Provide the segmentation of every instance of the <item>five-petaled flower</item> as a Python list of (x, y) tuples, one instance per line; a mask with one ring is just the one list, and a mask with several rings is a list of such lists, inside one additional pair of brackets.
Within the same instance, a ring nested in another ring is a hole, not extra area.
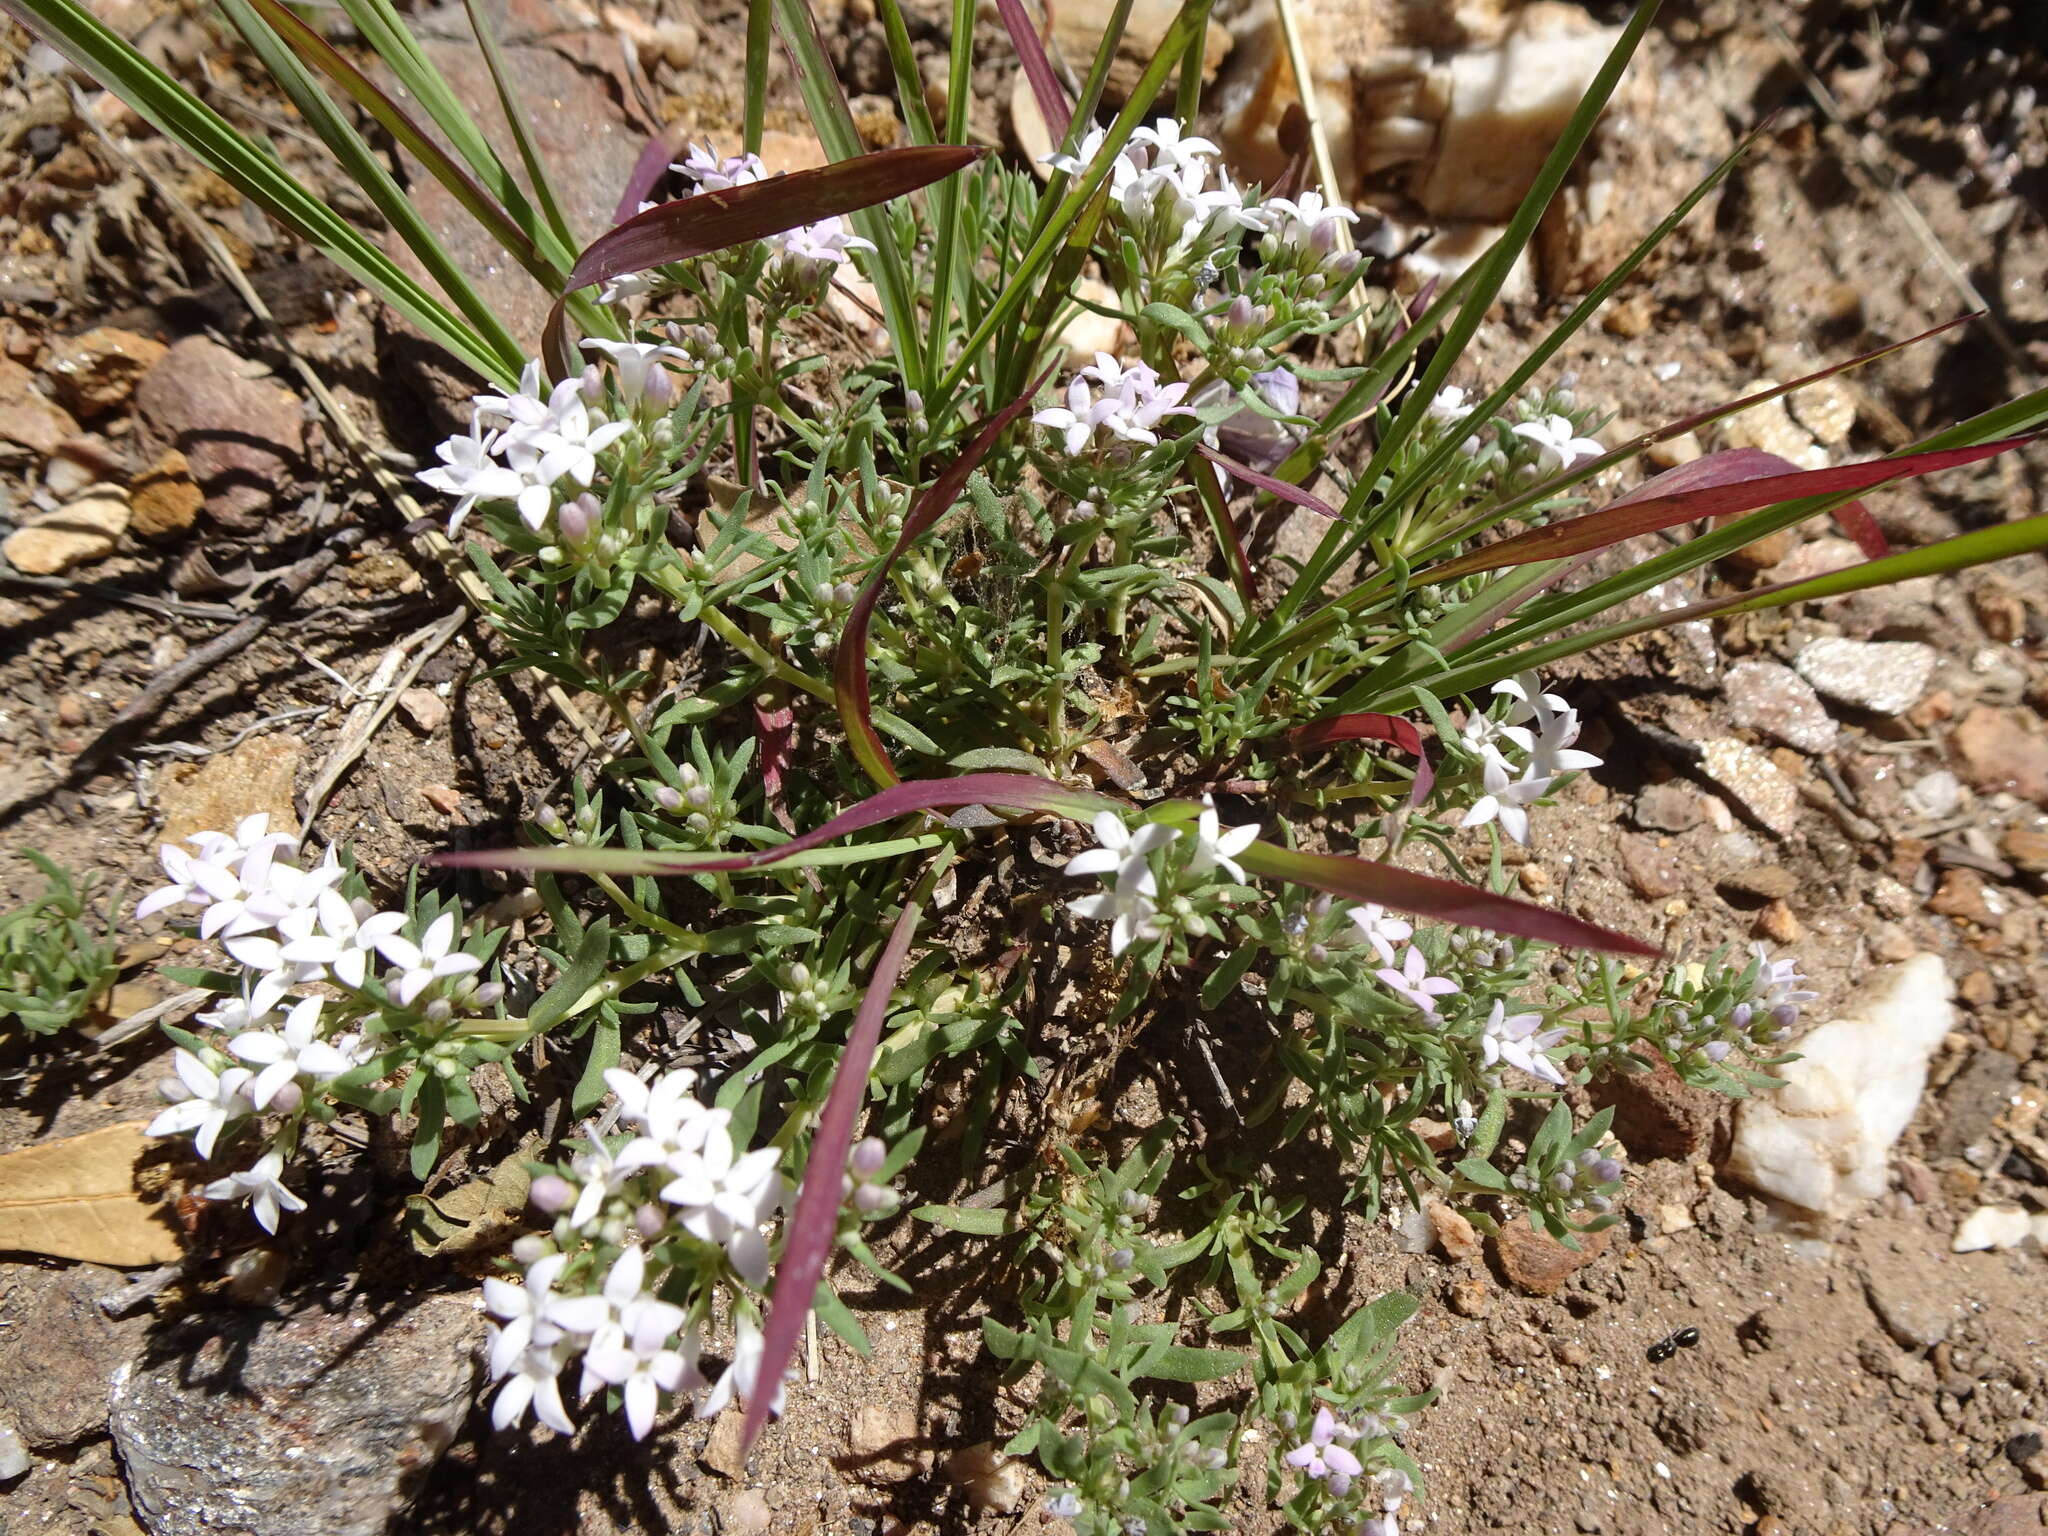
[(1504, 1062), (1552, 1085), (1564, 1086), (1567, 1080), (1563, 1072), (1545, 1053), (1565, 1038), (1567, 1031), (1564, 1027), (1542, 1030), (1543, 1015), (1538, 1011), (1506, 1015), (1504, 999), (1495, 998), (1481, 1038), (1484, 1063), (1489, 1067)]
[(283, 1159), (280, 1151), (269, 1150), (248, 1170), (232, 1173), (205, 1186), (202, 1192), (204, 1198), (213, 1201), (249, 1199), (256, 1221), (268, 1232), (276, 1234), (281, 1211), (296, 1212), (305, 1209), (305, 1202), (282, 1184)]
[(1428, 961), (1419, 947), (1411, 944), (1406, 952), (1400, 970), (1391, 966), (1375, 970), (1374, 975), (1392, 990), (1407, 999), (1426, 1015), (1434, 1017), (1436, 1013), (1436, 999), (1460, 992), (1459, 985), (1447, 978), (1428, 975)]

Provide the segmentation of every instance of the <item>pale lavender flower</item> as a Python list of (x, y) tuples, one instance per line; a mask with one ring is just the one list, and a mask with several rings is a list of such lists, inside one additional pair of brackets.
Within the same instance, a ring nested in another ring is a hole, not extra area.
[(1482, 750), (1482, 783), (1486, 792), (1464, 815), (1462, 826), (1469, 829), (1497, 820), (1505, 833), (1517, 843), (1527, 845), (1529, 823), (1527, 807), (1544, 796), (1550, 788), (1551, 780), (1526, 772), (1519, 778), (1513, 777), (1506, 761), (1496, 749), (1489, 747)]
[(1390, 966), (1374, 971), (1375, 976), (1392, 990), (1407, 999), (1426, 1015), (1435, 1016), (1437, 998), (1457, 993), (1461, 989), (1448, 978), (1429, 976), (1428, 961), (1419, 947), (1411, 944), (1405, 954), (1401, 968), (1397, 970)]
[(434, 981), (477, 971), (483, 961), (456, 948), (457, 930), (455, 913), (449, 910), (435, 919), (417, 945), (394, 932), (375, 940), (378, 952), (401, 971), (392, 984), (392, 994), (401, 1006), (410, 1006)]
[(1153, 921), (1156, 916), (1157, 880), (1150, 866), (1142, 859), (1131, 859), (1119, 866), (1113, 890), (1070, 901), (1067, 909), (1078, 917), (1110, 921), (1112, 925), (1110, 944), (1113, 955), (1119, 956), (1135, 942), (1156, 937), (1158, 931)]
[(1362, 1473), (1362, 1465), (1356, 1456), (1337, 1440), (1338, 1423), (1327, 1406), (1318, 1409), (1308, 1439), (1285, 1453), (1284, 1462), (1314, 1481), (1328, 1480), (1331, 1493), (1340, 1498), (1348, 1492), (1352, 1481)]
[(1180, 836), (1180, 830), (1156, 823), (1144, 824), (1134, 834), (1117, 812), (1106, 810), (1097, 814), (1091, 826), (1099, 846), (1075, 856), (1064, 867), (1067, 876), (1098, 875), (1119, 871), (1133, 862), (1141, 863), (1155, 850), (1171, 843)]
[[(743, 1402), (751, 1401), (760, 1386), (759, 1378), (764, 1361), (765, 1341), (756, 1322), (744, 1316), (738, 1320), (732, 1359), (726, 1370), (697, 1407), (696, 1416), (701, 1419), (713, 1418), (736, 1399)], [(785, 1383), (777, 1380), (768, 1411), (771, 1416), (779, 1417), (785, 1408)]]
[(1566, 1076), (1545, 1053), (1563, 1040), (1568, 1031), (1562, 1027), (1542, 1031), (1543, 1014), (1535, 1012), (1506, 1015), (1504, 1001), (1496, 997), (1484, 1027), (1482, 1050), (1485, 1065), (1490, 1066), (1505, 1062), (1543, 1081), (1559, 1086), (1566, 1085)]
[(160, 1092), (173, 1102), (152, 1120), (145, 1133), (160, 1137), (192, 1133), (195, 1150), (202, 1159), (211, 1159), (219, 1133), (230, 1123), (255, 1111), (246, 1091), (255, 1075), (246, 1067), (230, 1066), (216, 1070), (192, 1052), (181, 1047), (174, 1052), (173, 1067), (177, 1077), (160, 1084)]

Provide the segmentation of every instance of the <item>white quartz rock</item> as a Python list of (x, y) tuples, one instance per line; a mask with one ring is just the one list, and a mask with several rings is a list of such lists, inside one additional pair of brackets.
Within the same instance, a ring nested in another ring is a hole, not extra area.
[(1737, 1110), (1728, 1171), (1757, 1190), (1812, 1216), (1838, 1219), (1886, 1191), (1887, 1154), (1910, 1121), (1926, 1085), (1927, 1063), (1952, 1025), (1951, 985), (1941, 959), (1924, 953), (1882, 971), (1833, 1019), (1795, 1043), (1802, 1058), (1781, 1069), (1785, 1087), (1743, 1102)]
[(2034, 1224), (2025, 1210), (2017, 1206), (1983, 1206), (1972, 1212), (1959, 1226), (1952, 1240), (1951, 1250), (1958, 1253), (2015, 1248), (2032, 1234)]

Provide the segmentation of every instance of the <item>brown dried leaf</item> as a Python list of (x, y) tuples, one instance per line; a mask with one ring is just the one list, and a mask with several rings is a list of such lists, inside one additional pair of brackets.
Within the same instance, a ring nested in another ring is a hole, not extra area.
[(151, 1144), (144, 1132), (145, 1122), (135, 1120), (0, 1156), (0, 1248), (130, 1268), (177, 1260), (182, 1251), (177, 1235), (155, 1206), (141, 1199), (134, 1182), (135, 1162)]

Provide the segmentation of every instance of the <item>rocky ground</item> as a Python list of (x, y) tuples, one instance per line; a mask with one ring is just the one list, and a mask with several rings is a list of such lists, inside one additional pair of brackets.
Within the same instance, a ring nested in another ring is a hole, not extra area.
[[(1430, 1479), (1424, 1530), (1892, 1536), (2041, 1529), (2048, 1476), (2048, 1292), (2037, 1218), (2048, 1209), (2048, 1051), (2040, 989), (2048, 848), (2048, 569), (2033, 561), (1679, 634), (1590, 658), (1560, 683), (1605, 732), (1607, 763), (1546, 818), (1518, 878), (1526, 894), (1693, 951), (1758, 935), (1798, 953), (1834, 1015), (1877, 967), (1935, 955), (1956, 997), (1880, 1187), (1817, 1218), (1768, 1201), (1732, 1173), (1733, 1117), (1650, 1077), (1630, 1091), (1621, 1124), (1636, 1167), (1627, 1223), (1576, 1269), (1511, 1244), (1456, 1256), (1404, 1232), (1334, 1221), (1325, 1235), (1361, 1284), (1425, 1297), (1406, 1342), (1406, 1379), (1442, 1389), (1411, 1442)], [(582, 759), (579, 733), (528, 680), (486, 678), (488, 634), (446, 623), (461, 599), (312, 396), (302, 362), (375, 445), (419, 455), (460, 392), (371, 302), (87, 88), (80, 96), (14, 33), (0, 97), (0, 519), (0, 838), (139, 887), (161, 840), (256, 809), (351, 840), (373, 881), (395, 883), (426, 849), (497, 842)], [(472, 1279), (392, 1258), (388, 1212), (410, 1188), (373, 1157), (342, 1162), (293, 1251), (211, 1249), (186, 1273), (17, 1259), (0, 1265), (0, 1482), (6, 1530), (102, 1532), (1013, 1530), (1036, 1525), (1031, 1480), (972, 1454), (1013, 1426), (960, 1285), (972, 1251), (929, 1245), (912, 1294), (852, 1297), (878, 1347), (864, 1362), (827, 1337), (789, 1418), (743, 1466), (731, 1422), (680, 1424), (643, 1449), (606, 1423), (569, 1442), (492, 1434), (474, 1407)], [(1555, 365), (1628, 433), (1986, 307), (1970, 330), (1894, 356), (1751, 426), (1668, 445), (1666, 462), (1743, 440), (1836, 461), (1887, 449), (2037, 385), (2048, 359), (2048, 138), (2032, 92), (2044, 76), (2043, 25), (2026, 5), (1695, 2), (1667, 7), (1601, 154), (1618, 212), (1557, 233), (1551, 259), (1482, 331), (1470, 381), (1489, 376), (1562, 311), (1554, 285), (1698, 176), (1768, 109), (1780, 115), (1728, 187)], [(587, 223), (602, 218), (650, 129), (735, 137), (740, 5), (559, 13), (519, 0), (507, 32)], [(0, 1056), (0, 1152), (53, 1142), (149, 1114), (163, 1056), (149, 1035)], [(1902, 545), (2038, 513), (2048, 455), (2038, 448), (1868, 500)], [(101, 14), (298, 163), (304, 149), (243, 62), (185, 10), (107, 0)], [(865, 125), (886, 143), (887, 56), (869, 7), (851, 0), (825, 26)], [(1736, 587), (1850, 559), (1832, 529), (1751, 548), (1712, 579)], [(1008, 49), (991, 45), (977, 81), (976, 132), (1015, 142)], [(154, 972), (184, 944), (136, 947), (117, 1013), (176, 990)], [(1414, 200), (1406, 171), (1367, 189), (1403, 233), (1442, 222)], [(454, 15), (424, 18), (436, 55), (480, 98)], [(542, 311), (515, 273), (486, 277), (516, 330), (535, 332)], [(251, 272), (274, 327), (222, 287), (210, 241)], [(793, 95), (770, 114), (782, 163), (804, 163)], [(1255, 1478), (1234, 1512), (1244, 1531), (1268, 1530)], [(40, 882), (3, 858), (0, 897), (18, 901)], [(1688, 1325), (1701, 1342), (1654, 1363), (1646, 1347)], [(941, 38), (938, 15), (917, 12), (920, 50)]]

